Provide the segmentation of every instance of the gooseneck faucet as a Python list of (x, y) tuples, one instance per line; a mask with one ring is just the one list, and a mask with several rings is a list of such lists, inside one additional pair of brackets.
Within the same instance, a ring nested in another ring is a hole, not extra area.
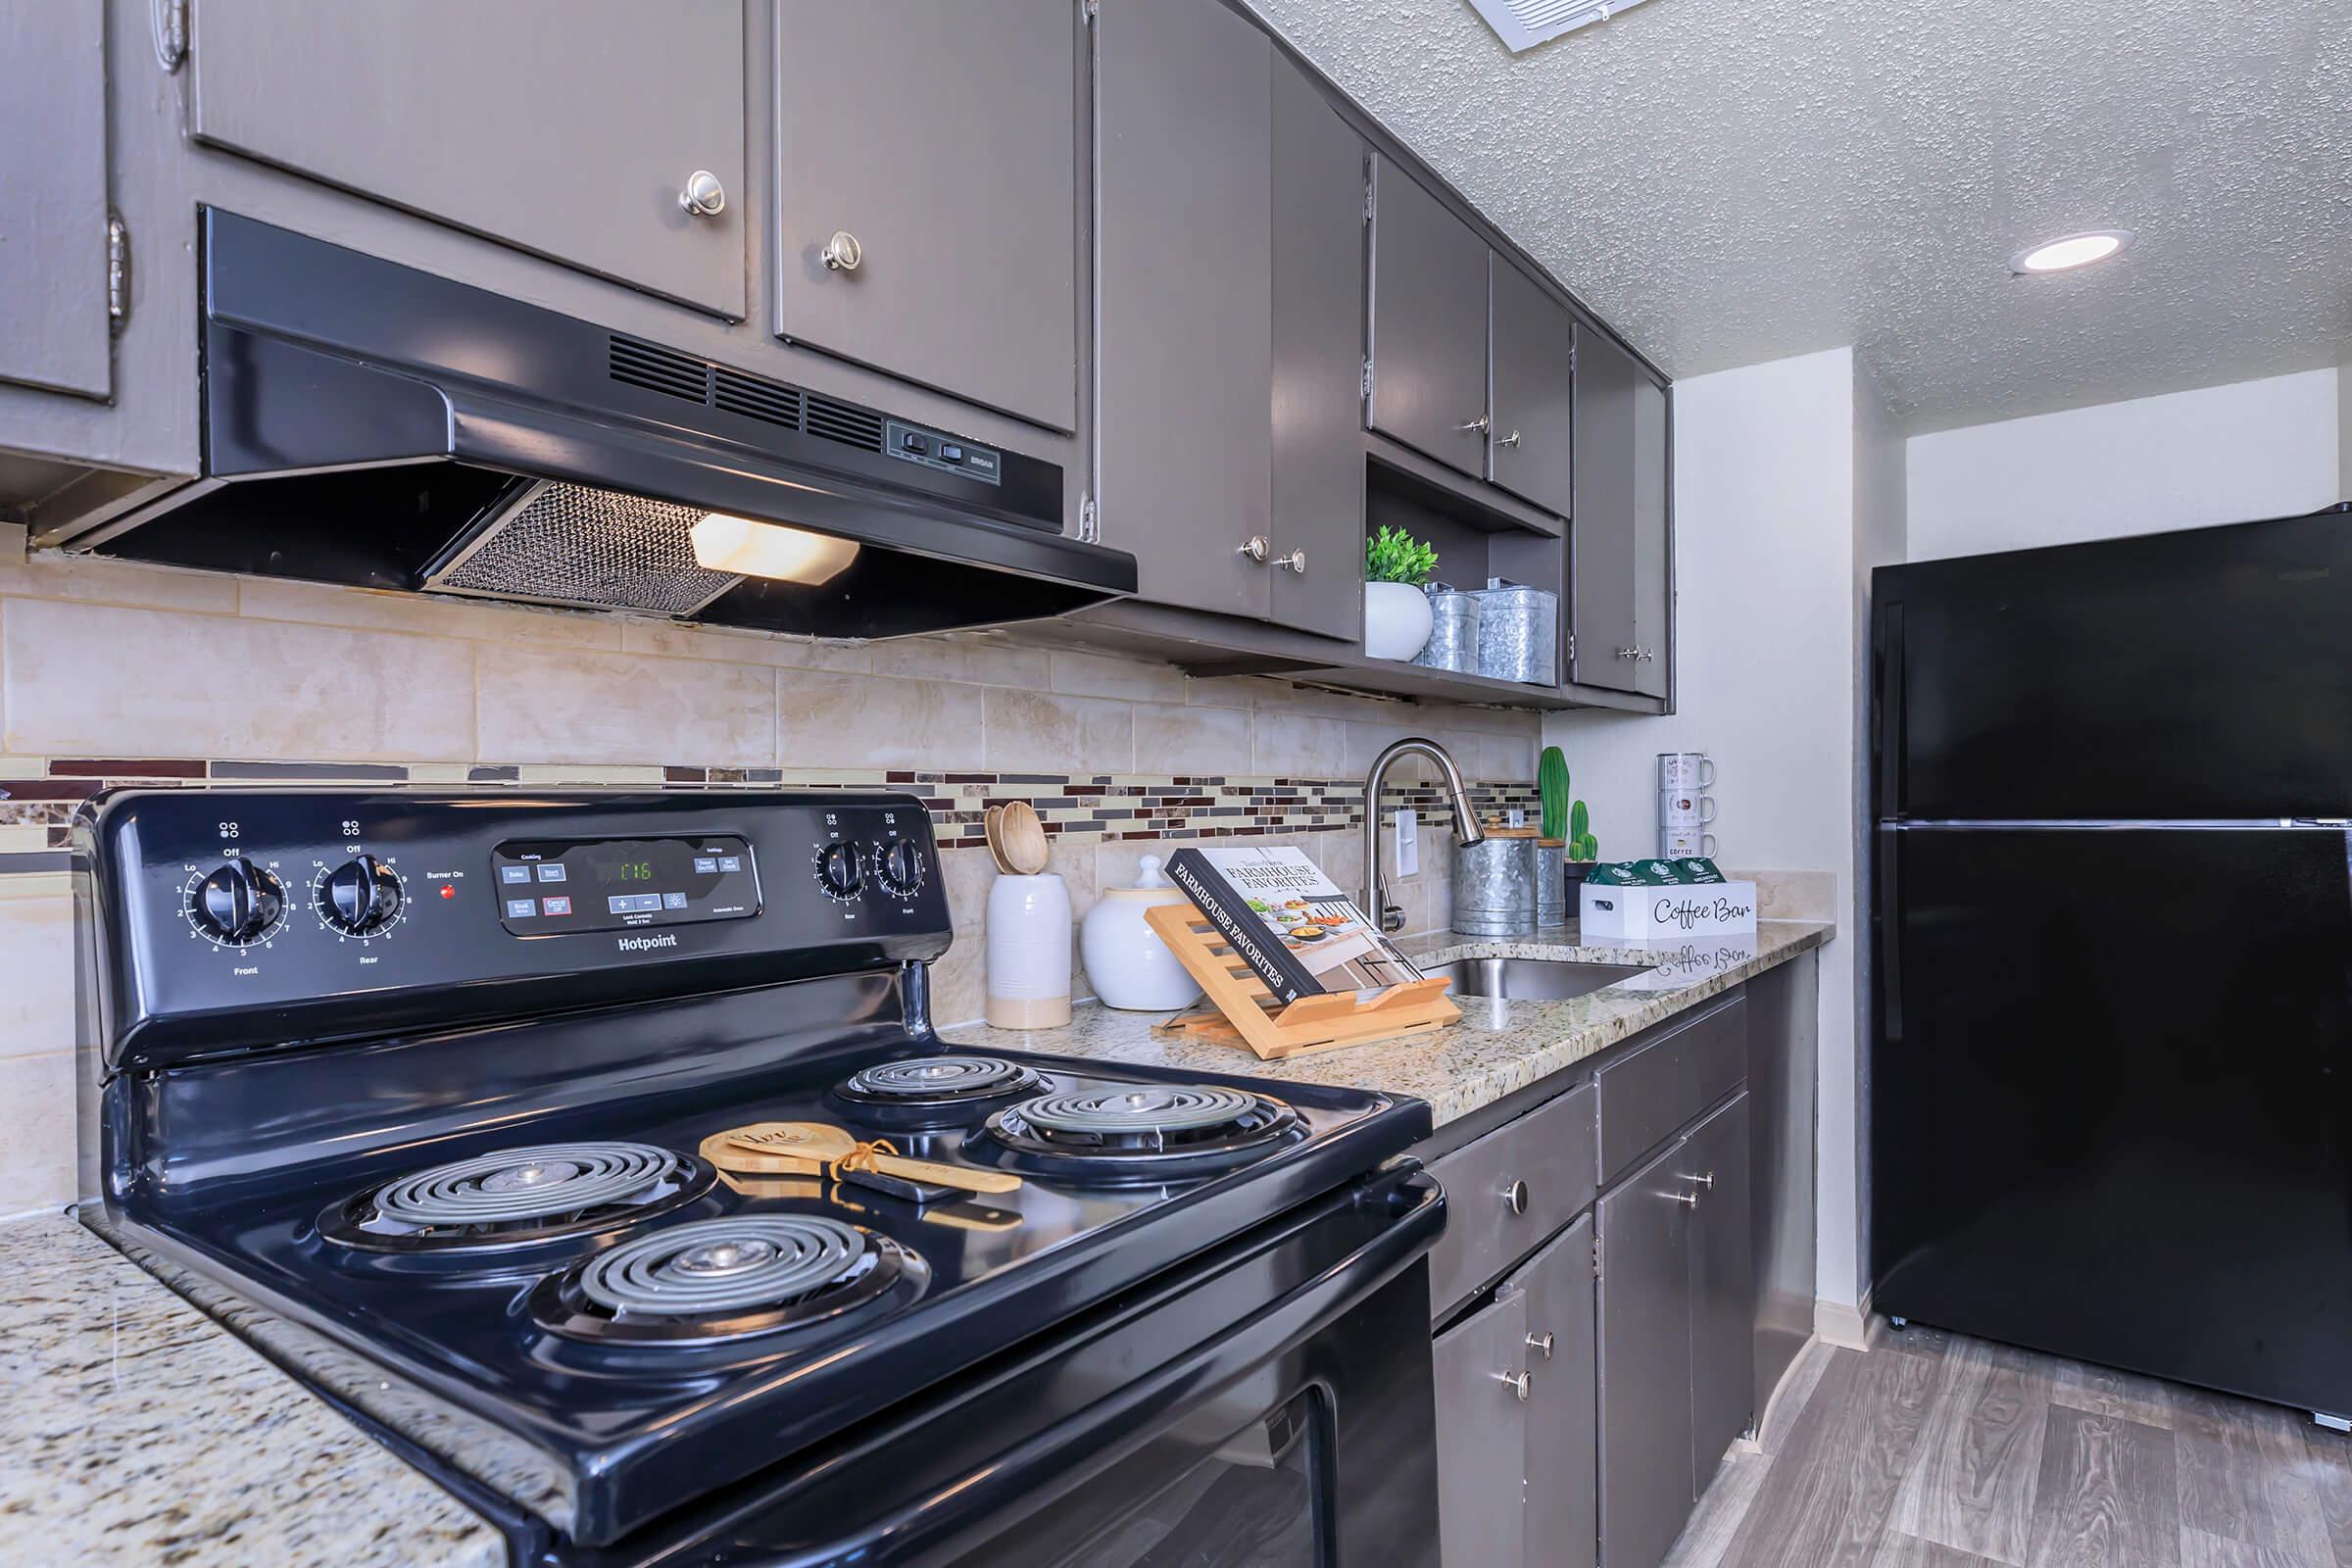
[(1380, 866), (1380, 794), (1386, 774), (1393, 762), (1404, 756), (1426, 757), (1437, 766), (1450, 802), (1458, 844), (1465, 847), (1479, 843), (1485, 837), (1454, 762), (1441, 745), (1427, 738), (1409, 737), (1391, 743), (1373, 760), (1364, 785), (1364, 858), (1366, 881), (1363, 908), (1384, 933), (1401, 930), (1405, 917), (1402, 907), (1387, 904)]

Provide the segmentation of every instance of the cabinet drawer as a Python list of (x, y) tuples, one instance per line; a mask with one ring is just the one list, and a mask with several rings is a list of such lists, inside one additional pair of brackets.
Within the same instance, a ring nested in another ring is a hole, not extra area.
[(1430, 1170), (1446, 1190), (1448, 1224), (1430, 1255), (1433, 1316), (1441, 1316), (1509, 1267), (1591, 1202), (1594, 1190), (1594, 1092), (1587, 1084), (1431, 1163)]
[(1597, 1075), (1599, 1176), (1605, 1182), (1624, 1170), (1631, 1162), (1738, 1085), (1745, 1075), (1745, 998), (1738, 996), (1728, 1004), (1695, 1018), (1634, 1054), (1601, 1070)]

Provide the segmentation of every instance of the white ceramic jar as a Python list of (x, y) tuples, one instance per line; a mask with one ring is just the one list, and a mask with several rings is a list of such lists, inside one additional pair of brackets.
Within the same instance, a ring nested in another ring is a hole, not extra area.
[(1071, 978), (1071, 909), (1066, 886), (1056, 873), (1033, 875), (1001, 874), (990, 889), (987, 916), (986, 1022), (995, 1027), (1023, 1030), (1057, 1027), (1069, 1022)]
[(1142, 856), (1136, 886), (1103, 891), (1081, 924), (1080, 949), (1087, 975), (1100, 1001), (1115, 1009), (1170, 1012), (1189, 1006), (1200, 995), (1200, 989), (1172, 952), (1145, 920), (1146, 910), (1155, 906), (1188, 903), (1187, 896), (1161, 873), (1158, 856)]

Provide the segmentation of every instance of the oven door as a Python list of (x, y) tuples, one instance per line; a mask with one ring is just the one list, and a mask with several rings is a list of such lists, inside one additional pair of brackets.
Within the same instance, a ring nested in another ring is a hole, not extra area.
[(597, 1551), (558, 1546), (539, 1559), (572, 1565), (661, 1564), (662, 1568), (913, 1564), (967, 1568), (1009, 1563), (1075, 1568), (1214, 1563), (1223, 1568), (1432, 1568), (1439, 1561), (1426, 1252), (1444, 1224), (1444, 1198), (1431, 1178), (1406, 1161), (1332, 1195), (789, 1464)]

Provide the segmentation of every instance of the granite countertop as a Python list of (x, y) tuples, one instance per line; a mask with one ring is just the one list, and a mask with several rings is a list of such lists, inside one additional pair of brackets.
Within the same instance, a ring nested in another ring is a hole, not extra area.
[(977, 1049), (1015, 1050), (1212, 1073), (1236, 1073), (1282, 1081), (1407, 1094), (1427, 1101), (1440, 1127), (1564, 1069), (1741, 981), (1831, 940), (1834, 924), (1760, 920), (1755, 937), (1699, 938), (1668, 950), (1582, 945), (1573, 924), (1513, 939), (1424, 937), (1401, 944), (1423, 965), (1485, 956), (1518, 956), (1651, 966), (1651, 972), (1571, 1000), (1518, 1001), (1457, 996), (1462, 1021), (1432, 1034), (1265, 1061), (1244, 1049), (1152, 1032), (1152, 1026), (1172, 1014), (1118, 1011), (1092, 1002), (1076, 1005), (1070, 1025), (1049, 1030), (1009, 1031), (972, 1023), (941, 1031), (951, 1043)]
[(175, 1566), (333, 1563), (339, 1568), (501, 1568), (508, 1556), (498, 1532), (69, 1214), (0, 1223), (0, 1271), (10, 1282), (0, 1300), (0, 1561)]

